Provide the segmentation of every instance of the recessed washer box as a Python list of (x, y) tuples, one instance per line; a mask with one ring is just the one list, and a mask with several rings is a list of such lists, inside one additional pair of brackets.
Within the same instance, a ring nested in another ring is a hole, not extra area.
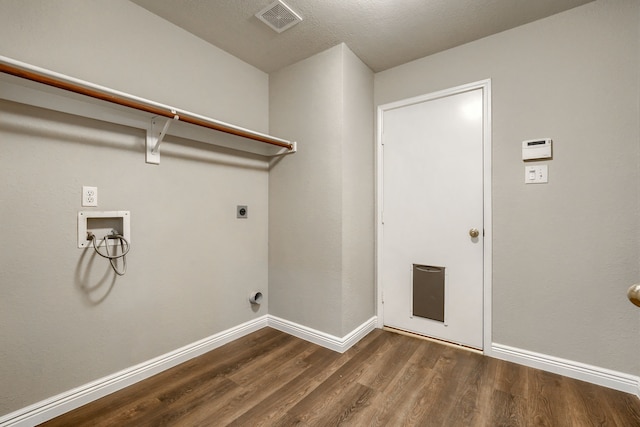
[[(92, 244), (91, 240), (87, 240), (87, 233), (92, 232), (98, 240), (96, 243), (103, 244), (102, 239), (107, 235), (115, 233), (123, 236), (129, 243), (131, 242), (130, 231), (130, 211), (80, 211), (78, 214), (78, 248), (86, 248)], [(120, 244), (116, 239), (110, 239), (107, 241), (110, 246)]]
[(535, 160), (548, 159), (552, 158), (552, 140), (549, 138), (543, 138), (537, 139), (527, 140), (522, 142), (522, 158), (524, 161), (531, 160)]

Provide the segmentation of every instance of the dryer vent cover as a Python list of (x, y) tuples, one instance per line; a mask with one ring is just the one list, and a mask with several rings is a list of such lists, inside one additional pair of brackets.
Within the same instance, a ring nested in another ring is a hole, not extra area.
[(294, 11), (281, 0), (277, 0), (256, 14), (255, 16), (266, 24), (276, 32), (280, 33), (288, 29), (302, 21), (302, 17)]

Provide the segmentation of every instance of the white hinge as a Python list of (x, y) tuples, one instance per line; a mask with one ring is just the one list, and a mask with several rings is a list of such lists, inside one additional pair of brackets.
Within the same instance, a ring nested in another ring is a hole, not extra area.
[(383, 305), (384, 303), (384, 292), (381, 292), (381, 301)]

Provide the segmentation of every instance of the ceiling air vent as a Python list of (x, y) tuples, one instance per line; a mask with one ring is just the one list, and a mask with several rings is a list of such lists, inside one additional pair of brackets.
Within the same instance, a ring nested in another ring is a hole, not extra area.
[(302, 17), (294, 11), (282, 1), (277, 0), (256, 14), (255, 16), (266, 24), (276, 32), (280, 33), (288, 29), (302, 21)]

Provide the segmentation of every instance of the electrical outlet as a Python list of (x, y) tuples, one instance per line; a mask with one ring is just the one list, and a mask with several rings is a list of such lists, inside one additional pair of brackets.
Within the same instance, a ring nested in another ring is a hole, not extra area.
[(97, 187), (83, 186), (82, 189), (82, 207), (98, 207), (98, 191)]

